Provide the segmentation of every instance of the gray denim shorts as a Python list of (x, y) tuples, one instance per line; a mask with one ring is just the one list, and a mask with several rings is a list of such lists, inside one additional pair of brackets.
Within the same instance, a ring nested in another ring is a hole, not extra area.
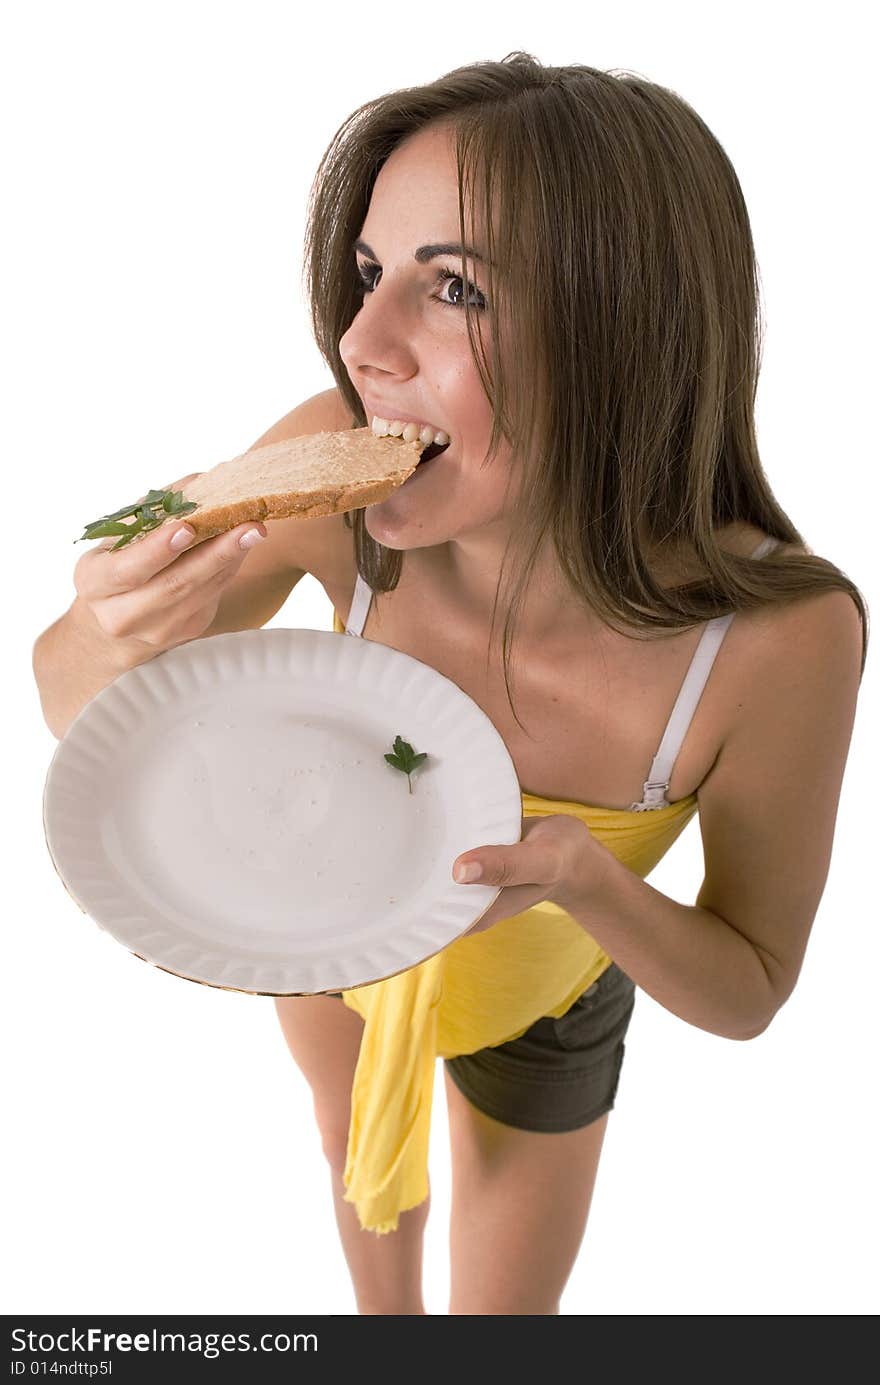
[(560, 1133), (582, 1128), (613, 1108), (625, 1050), (624, 1038), (635, 1006), (635, 983), (613, 962), (560, 1018), (541, 1017), (519, 1037), (498, 1046), (444, 1060), (451, 1079), (468, 1100), (487, 1115), (504, 1124), (526, 1130), (547, 1133)]
[(545, 1133), (562, 1133), (584, 1127), (614, 1107), (625, 1049), (624, 1038), (635, 1006), (635, 983), (613, 962), (560, 1018), (541, 1017), (517, 1039), (443, 1061), (454, 1084), (471, 1103), (493, 1119), (516, 1128)]

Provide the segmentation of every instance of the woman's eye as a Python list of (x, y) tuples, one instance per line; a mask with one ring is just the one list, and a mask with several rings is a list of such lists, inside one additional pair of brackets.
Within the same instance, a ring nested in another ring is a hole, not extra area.
[[(463, 289), (464, 281), (462, 277), (445, 268), (438, 270), (437, 283), (441, 288), (448, 282), (461, 287), (453, 291), (459, 294), (458, 300), (440, 296), (440, 291), (431, 295), (440, 305), (464, 309)], [(361, 282), (361, 293), (372, 293), (376, 286), (376, 276), (381, 274), (381, 269), (374, 265), (355, 265)], [(485, 297), (472, 283), (470, 287), (472, 293), (471, 306), (483, 311), (486, 306)]]
[(364, 266), (356, 265), (357, 272), (361, 283), (362, 290), (368, 292), (372, 292), (375, 286), (373, 279), (373, 274), (377, 271), (378, 267), (374, 266)]
[[(442, 267), (438, 273), (438, 283), (448, 282), (460, 285), (463, 293), (464, 285), (464, 279)], [(474, 307), (482, 310), (487, 304), (484, 296), (472, 283), (470, 287), (477, 301), (471, 300)], [(455, 302), (433, 295), (440, 302), (447, 306), (464, 307), (464, 300), (462, 296)]]

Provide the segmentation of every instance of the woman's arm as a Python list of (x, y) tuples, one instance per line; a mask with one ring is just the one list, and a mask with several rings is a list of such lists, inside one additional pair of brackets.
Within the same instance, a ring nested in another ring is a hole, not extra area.
[(641, 988), (667, 1009), (699, 1027), (725, 1037), (747, 1039), (762, 1032), (793, 991), (828, 874), (835, 824), (859, 691), (862, 642), (860, 617), (849, 594), (835, 591), (786, 607), (768, 626), (736, 722), (697, 796), (706, 874), (694, 907), (672, 901), (613, 858), (597, 873), (594, 858), (585, 853), (583, 879), (569, 884), (564, 898), (554, 895)]

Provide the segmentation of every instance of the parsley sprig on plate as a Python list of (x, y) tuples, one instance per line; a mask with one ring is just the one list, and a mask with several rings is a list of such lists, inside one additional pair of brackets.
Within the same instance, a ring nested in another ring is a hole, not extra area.
[(413, 793), (411, 775), (413, 770), (426, 760), (427, 753), (415, 753), (411, 744), (407, 743), (398, 733), (393, 744), (394, 753), (386, 753), (384, 757), (393, 767), (407, 774), (409, 785), (409, 794)]
[[(143, 499), (87, 524), (83, 534), (76, 542), (116, 535), (122, 535), (119, 542), (113, 545), (110, 551), (115, 551), (130, 542), (136, 534), (149, 531), (160, 525), (169, 516), (179, 517), (197, 508), (196, 502), (184, 502), (182, 491), (167, 491), (151, 489)], [(126, 517), (135, 517), (133, 523), (122, 523)]]

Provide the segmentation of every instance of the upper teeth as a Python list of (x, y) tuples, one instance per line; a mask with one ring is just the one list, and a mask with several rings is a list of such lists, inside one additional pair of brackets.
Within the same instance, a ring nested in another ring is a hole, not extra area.
[(389, 435), (402, 438), (408, 442), (419, 440), (426, 446), (433, 444), (445, 445), (450, 442), (449, 435), (441, 430), (435, 430), (429, 425), (422, 425), (415, 423), (405, 423), (400, 420), (388, 420), (373, 416), (371, 424), (371, 428), (374, 434), (378, 436)]

